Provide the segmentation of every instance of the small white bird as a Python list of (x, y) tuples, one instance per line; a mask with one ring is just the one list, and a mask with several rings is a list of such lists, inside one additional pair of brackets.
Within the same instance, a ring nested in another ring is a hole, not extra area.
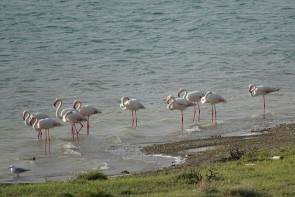
[(94, 107), (95, 106), (87, 105), (82, 105), (82, 103), (80, 101), (76, 100), (73, 103), (73, 108), (80, 112), (83, 115), (87, 118), (87, 135), (89, 135), (90, 126), (89, 117), (94, 114), (101, 114), (101, 111)]
[(206, 103), (210, 103), (211, 105), (211, 111), (212, 119), (212, 123), (214, 122), (214, 118), (212, 117), (215, 117), (215, 125), (217, 125), (217, 114), (215, 104), (220, 103), (226, 103), (227, 101), (221, 96), (210, 91), (209, 91), (204, 95), (206, 96), (202, 97), (201, 101), (203, 104)]
[(45, 146), (44, 144), (45, 150), (45, 154), (47, 151), (47, 142), (48, 140), (49, 151), (50, 153), (50, 140), (49, 129), (56, 127), (64, 126), (62, 124), (55, 120), (51, 118), (47, 118), (38, 120), (36, 117), (32, 117), (30, 124), (32, 124), (34, 129), (37, 131), (43, 129), (45, 130), (45, 142), (44, 140)]
[(183, 98), (184, 98), (191, 102), (195, 104), (194, 107), (193, 122), (195, 121), (196, 111), (196, 103), (198, 107), (198, 121), (200, 121), (200, 111), (199, 102), (200, 102), (202, 97), (206, 95), (204, 93), (199, 91), (187, 92), (187, 90), (183, 88), (181, 88), (178, 92), (178, 97), (180, 97), (182, 93), (184, 93)]
[(181, 121), (182, 129), (183, 131), (183, 111), (189, 107), (189, 106), (193, 106), (195, 104), (191, 102), (184, 98), (176, 98), (170, 95), (168, 97), (167, 95), (166, 102), (168, 105), (167, 104), (167, 109), (171, 110), (175, 110), (176, 109), (181, 111), (181, 117), (182, 115)]
[(136, 128), (137, 126), (137, 111), (140, 109), (145, 109), (144, 105), (140, 103), (137, 99), (134, 99), (134, 98), (130, 100), (129, 97), (125, 96), (126, 97), (122, 97), (121, 100), (120, 108), (124, 110), (131, 110), (132, 114), (132, 127), (134, 127), (134, 123)]
[(254, 96), (258, 96), (262, 95), (263, 97), (263, 109), (264, 107), (263, 117), (265, 120), (265, 95), (266, 95), (273, 92), (279, 91), (280, 89), (272, 87), (268, 87), (261, 85), (257, 86), (252, 84), (250, 84), (248, 88), (249, 94), (254, 97)]
[(9, 166), (8, 169), (10, 169), (12, 173), (17, 174), (17, 179), (19, 176), (19, 174), (30, 170), (31, 169), (25, 169), (16, 167), (13, 165)]

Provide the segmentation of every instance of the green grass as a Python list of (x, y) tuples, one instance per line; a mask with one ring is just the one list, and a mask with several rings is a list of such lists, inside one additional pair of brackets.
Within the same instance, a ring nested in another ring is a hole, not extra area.
[[(58, 196), (62, 197), (71, 196), (78, 196), (82, 197), (93, 196), (186, 196), (228, 196), (243, 197), (286, 196), (295, 196), (295, 146), (287, 148), (273, 151), (263, 151), (248, 153), (244, 154), (239, 160), (222, 163), (217, 163), (200, 167), (188, 167), (181, 169), (174, 169), (157, 173), (141, 175), (135, 175), (113, 178), (108, 178), (99, 171), (90, 171), (89, 173), (78, 176), (77, 179), (67, 182), (52, 182), (36, 184), (22, 184), (0, 185), (0, 196)], [(271, 160), (270, 157), (274, 155), (284, 156), (282, 160)]]

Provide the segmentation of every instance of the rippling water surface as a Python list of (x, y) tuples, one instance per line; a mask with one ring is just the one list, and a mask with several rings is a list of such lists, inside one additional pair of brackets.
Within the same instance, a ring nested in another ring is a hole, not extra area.
[[(0, 93), (1, 97), (0, 130), (0, 182), (41, 182), (47, 180), (65, 180), (79, 172), (94, 168), (99, 169), (108, 175), (119, 174), (124, 170), (135, 172), (157, 169), (182, 161), (178, 158), (155, 155), (146, 156), (140, 152), (140, 148), (148, 144), (161, 143), (218, 135), (232, 135), (249, 132), (253, 129), (283, 123), (294, 122), (295, 106), (294, 68), (295, 56), (295, 4), (294, 0), (274, 1), (246, 1), (242, 0), (230, 1), (155, 1), (151, 0), (143, 1), (80, 1), (76, 0), (44, 1), (27, 0), (29, 1), (0, 1)], [(81, 131), (80, 143), (71, 143), (70, 124), (51, 130), (51, 154), (45, 154), (43, 148), (45, 142), (37, 140), (37, 136), (33, 129), (23, 124), (22, 111), (42, 112), (55, 117), (55, 109), (53, 105), (54, 98), (61, 98), (68, 109), (76, 98), (83, 103), (95, 105), (103, 114), (92, 116), (90, 136), (85, 135), (86, 130)], [(192, 123), (193, 108), (189, 108), (184, 112), (185, 130), (181, 132), (180, 119), (180, 111), (168, 111), (163, 100), (168, 94), (175, 95), (181, 87), (188, 90), (213, 91), (227, 99), (227, 104), (217, 104), (218, 126), (211, 125), (211, 105), (201, 105), (201, 122)], [(138, 111), (139, 125), (136, 129), (131, 128), (131, 113), (120, 109), (119, 105), (121, 96), (127, 96), (139, 99), (147, 109)], [(267, 114), (265, 120), (262, 119), (262, 97), (250, 97), (247, 91), (249, 83), (276, 86), (281, 90), (266, 97)], [(11, 164), (32, 169), (16, 181), (7, 168)]]

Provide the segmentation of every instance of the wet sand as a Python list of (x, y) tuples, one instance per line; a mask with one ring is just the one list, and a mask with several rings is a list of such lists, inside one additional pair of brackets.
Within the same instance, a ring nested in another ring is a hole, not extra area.
[(266, 128), (259, 130), (253, 131), (247, 136), (224, 137), (220, 136), (212, 136), (211, 138), (190, 140), (183, 141), (164, 144), (158, 144), (144, 147), (142, 151), (147, 154), (162, 154), (174, 156), (179, 156), (186, 158), (186, 162), (180, 165), (173, 165), (172, 163), (172, 168), (180, 168), (184, 166), (192, 166), (203, 165), (214, 162), (222, 162), (234, 159), (244, 153), (248, 153), (259, 150), (268, 150), (282, 148), (295, 145), (295, 122), (290, 124), (283, 124), (275, 126), (271, 128)]

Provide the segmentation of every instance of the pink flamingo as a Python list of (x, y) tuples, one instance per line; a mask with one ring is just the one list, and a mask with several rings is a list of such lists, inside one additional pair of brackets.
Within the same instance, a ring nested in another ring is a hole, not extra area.
[[(51, 118), (50, 117), (49, 115), (37, 112), (38, 113), (30, 114), (29, 112), (25, 111), (23, 111), (23, 119), (25, 122), (25, 124), (31, 126), (30, 121), (32, 117), (34, 117), (38, 119), (38, 120), (47, 118)], [(37, 131), (38, 133), (38, 139), (42, 139), (42, 133), (41, 129)]]
[(140, 109), (145, 109), (144, 105), (140, 103), (137, 99), (131, 99), (130, 101), (129, 97), (125, 97), (127, 96), (123, 97), (122, 96), (121, 101), (120, 108), (124, 110), (131, 110), (132, 114), (132, 127), (134, 127), (134, 123), (135, 123), (135, 127), (137, 127), (137, 111)]
[(36, 117), (32, 117), (30, 123), (31, 124), (32, 124), (34, 129), (37, 131), (43, 129), (45, 130), (45, 151), (46, 153), (47, 143), (48, 140), (48, 149), (50, 153), (50, 140), (49, 129), (56, 127), (64, 126), (62, 124), (56, 121), (51, 118), (47, 118), (38, 120)]
[(196, 111), (196, 103), (198, 107), (198, 121), (200, 121), (200, 111), (199, 102), (200, 102), (202, 97), (206, 95), (204, 93), (199, 91), (187, 92), (187, 90), (183, 88), (181, 88), (178, 92), (178, 97), (180, 97), (182, 93), (184, 93), (183, 98), (187, 99), (190, 102), (194, 103), (194, 107), (193, 122), (195, 121)]
[(251, 84), (250, 83), (248, 90), (250, 95), (253, 96), (257, 96), (262, 95), (263, 97), (263, 106), (264, 110), (263, 113), (263, 119), (265, 119), (265, 95), (266, 95), (273, 92), (279, 91), (280, 89), (272, 87), (267, 87), (262, 85), (258, 86)]
[(101, 114), (101, 111), (94, 107), (90, 105), (82, 105), (82, 103), (80, 101), (76, 100), (73, 103), (73, 108), (80, 112), (81, 114), (87, 118), (87, 135), (89, 135), (90, 126), (89, 117), (94, 114), (99, 114), (97, 113)]
[(170, 95), (168, 97), (167, 95), (166, 102), (168, 105), (167, 104), (167, 109), (172, 110), (176, 110), (174, 109), (181, 110), (181, 114), (182, 118), (181, 117), (182, 127), (182, 131), (183, 129), (184, 120), (183, 115), (183, 111), (189, 107), (190, 106), (194, 105), (195, 104), (191, 102), (184, 98), (180, 98), (174, 99), (176, 98)]
[[(74, 111), (68, 111), (63, 117), (63, 121), (66, 122), (71, 122), (72, 126), (72, 141), (74, 141), (74, 136), (76, 133), (77, 137), (77, 141), (79, 144), (79, 136), (78, 138), (79, 133), (83, 127), (82, 121), (87, 121), (87, 117), (86, 119), (80, 112)], [(77, 130), (76, 123), (79, 123), (81, 126), (79, 130)]]
[[(56, 110), (56, 117), (62, 120), (63, 120), (63, 116), (69, 111), (76, 111), (77, 113), (77, 110), (73, 108), (68, 108), (61, 110), (61, 108), (63, 104), (62, 100), (58, 98), (56, 100), (55, 98), (54, 105), (57, 109)], [(74, 132), (74, 128), (72, 124), (71, 131), (72, 136)]]
[(201, 102), (204, 103), (209, 103), (211, 104), (212, 118), (212, 124), (214, 121), (213, 114), (215, 114), (215, 125), (217, 125), (217, 114), (215, 104), (220, 103), (226, 103), (227, 101), (221, 96), (217, 94), (213, 93), (210, 91), (209, 91), (204, 95), (206, 96), (202, 97)]

